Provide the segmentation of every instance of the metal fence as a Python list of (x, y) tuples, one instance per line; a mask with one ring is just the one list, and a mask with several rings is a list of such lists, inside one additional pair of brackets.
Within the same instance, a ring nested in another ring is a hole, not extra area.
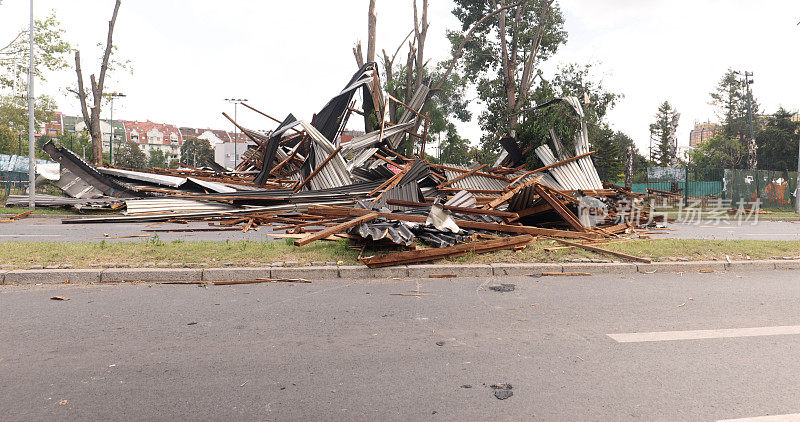
[(796, 198), (797, 180), (797, 172), (791, 171), (730, 169), (712, 169), (689, 166), (676, 168), (649, 167), (647, 182), (633, 183), (631, 187), (634, 193), (658, 193), (662, 200), (660, 205), (670, 207), (686, 206), (719, 207), (721, 203), (733, 209), (744, 203), (747, 208), (758, 199), (761, 209), (794, 210)]
[[(29, 182), (28, 177), (28, 173), (16, 172), (0, 172), (0, 206), (6, 205), (4, 204), (9, 195), (24, 195), (28, 193)], [(63, 191), (50, 183), (37, 183), (36, 192), (42, 194), (46, 194), (60, 196), (64, 196)]]

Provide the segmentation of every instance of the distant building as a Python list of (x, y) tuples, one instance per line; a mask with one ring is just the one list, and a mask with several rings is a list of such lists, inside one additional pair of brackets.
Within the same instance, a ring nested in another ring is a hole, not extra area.
[(715, 136), (721, 132), (722, 128), (720, 125), (713, 123), (707, 122), (705, 123), (696, 123), (694, 129), (690, 133), (690, 141), (689, 143), (690, 147), (694, 148), (698, 146), (703, 142)]
[(351, 130), (343, 130), (340, 135), (339, 139), (339, 143), (341, 144), (345, 144), (349, 142), (354, 138), (363, 135), (364, 133), (363, 131)]
[(180, 147), (183, 143), (183, 138), (180, 132), (176, 126), (169, 124), (165, 124), (148, 121), (143, 122), (131, 121), (123, 121), (125, 128), (125, 138), (126, 140), (137, 144), (144, 153), (149, 155), (151, 151), (159, 150), (167, 153), (170, 160), (180, 160)]
[[(76, 134), (82, 131), (89, 131), (82, 117), (61, 115), (60, 120), (60, 132)], [(104, 152), (109, 152), (111, 133), (111, 126), (110, 121), (101, 119), (100, 122), (100, 128), (102, 135)], [(116, 120), (113, 122), (114, 128), (114, 143), (115, 147), (119, 145), (119, 143), (123, 138), (125, 133), (125, 129), (122, 121)], [(48, 129), (48, 135), (50, 130)]]

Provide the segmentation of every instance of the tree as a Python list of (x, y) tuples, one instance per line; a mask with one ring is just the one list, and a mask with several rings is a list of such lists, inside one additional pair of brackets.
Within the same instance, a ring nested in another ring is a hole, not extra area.
[[(21, 133), (27, 140), (28, 136), (28, 109), (27, 98), (10, 96), (0, 96), (0, 125), (4, 125), (16, 132)], [(57, 106), (54, 99), (45, 95), (36, 97), (34, 105), (34, 125), (35, 131), (41, 131), (44, 123), (52, 120)]]
[(786, 170), (791, 171), (797, 169), (798, 131), (800, 131), (800, 122), (792, 121), (793, 114), (781, 107), (772, 115), (768, 117), (764, 128), (756, 134), (756, 140), (758, 147), (758, 160), (765, 169)]
[(710, 169), (733, 168), (742, 168), (748, 154), (746, 146), (739, 138), (729, 136), (724, 133), (720, 133), (712, 138), (705, 141), (698, 146), (695, 150), (690, 153), (691, 162), (699, 168)]
[(214, 151), (208, 140), (195, 138), (186, 139), (180, 149), (181, 159), (182, 163), (195, 167), (201, 167), (213, 162), (214, 162)]
[[(593, 76), (593, 64), (569, 64), (560, 67), (551, 80), (543, 79), (531, 96), (531, 100), (540, 105), (556, 98), (575, 97), (582, 99), (582, 107), (590, 141), (592, 148), (598, 151), (595, 161), (597, 168), (609, 164), (608, 174), (616, 173), (620, 165), (624, 165), (623, 148), (610, 141), (614, 137), (605, 121), (606, 113), (614, 107), (623, 94), (607, 91), (601, 79)], [(517, 139), (522, 149), (529, 148), (534, 149), (549, 141), (551, 129), (562, 142), (567, 150), (574, 151), (573, 141), (580, 128), (580, 121), (574, 110), (561, 102), (546, 108), (529, 110), (521, 114)], [(494, 138), (488, 136), (481, 140), (485, 150), (490, 150), (490, 145), (498, 143)], [(542, 164), (531, 153), (528, 165), (537, 167)], [(605, 162), (599, 158), (600, 154), (614, 161)], [(599, 136), (606, 139), (595, 139)], [(606, 152), (606, 147), (612, 150)]]
[(676, 164), (677, 160), (677, 134), (676, 136), (679, 116), (676, 110), (672, 107), (668, 101), (664, 101), (659, 107), (655, 116), (656, 120), (650, 127), (651, 140), (656, 141), (656, 145), (655, 150), (650, 152), (654, 163), (664, 167), (672, 166)]
[(470, 145), (469, 141), (459, 136), (454, 125), (451, 122), (448, 126), (446, 138), (442, 141), (440, 159), (441, 163), (446, 163), (463, 165), (470, 162)]
[(86, 158), (86, 151), (91, 152), (92, 144), (87, 132), (85, 131), (81, 131), (76, 133), (65, 132), (58, 137), (58, 141), (59, 145), (71, 151), (77, 155)]
[(153, 168), (167, 168), (169, 164), (169, 156), (166, 152), (159, 149), (154, 149), (149, 152), (148, 167)]
[[(625, 133), (619, 131), (614, 134), (614, 141), (618, 146), (627, 161), (628, 150), (631, 154), (631, 172), (628, 174), (626, 170), (626, 179), (630, 179), (630, 183), (639, 182), (643, 182), (647, 180), (646, 171), (648, 164), (647, 158), (642, 155), (635, 144), (634, 140)], [(626, 185), (630, 184), (626, 180)]]
[[(721, 79), (714, 91), (710, 94), (711, 98), (710, 104), (715, 107), (717, 115), (720, 120), (723, 124), (723, 130), (726, 136), (731, 137), (738, 137), (743, 143), (749, 130), (748, 125), (748, 112), (746, 86), (745, 83), (734, 70), (728, 69)], [(756, 116), (758, 107), (756, 100), (753, 98), (751, 104), (753, 116)]]
[(4, 125), (0, 124), (0, 153), (3, 154), (14, 155), (19, 153), (20, 143), (24, 143), (25, 152), (27, 150), (27, 137), (22, 141), (19, 135)]
[(90, 77), (91, 89), (93, 104), (90, 108), (87, 104), (87, 99), (88, 93), (84, 86), (83, 74), (81, 69), (80, 50), (75, 50), (75, 66), (78, 87), (76, 93), (80, 101), (81, 109), (84, 120), (90, 129), (93, 148), (94, 163), (97, 167), (102, 165), (102, 133), (100, 127), (100, 118), (106, 74), (109, 67), (109, 60), (112, 53), (113, 46), (112, 39), (113, 31), (121, 1), (117, 0), (114, 9), (109, 25), (105, 50), (102, 60), (98, 79), (93, 73)]
[(453, 13), (462, 22), (462, 29), (467, 33), (447, 32), (454, 50), (451, 68), (463, 49), (464, 63), (463, 71), (467, 79), (476, 86), (480, 100), (486, 104), (486, 109), (480, 116), (481, 127), (488, 132), (500, 132), (515, 135), (520, 111), (529, 106), (538, 64), (552, 55), (566, 40), (567, 35), (563, 28), (564, 21), (560, 9), (553, 4), (553, 0), (531, 0), (508, 4), (506, 0), (456, 0)]
[[(45, 70), (54, 71), (60, 70), (66, 67), (67, 63), (64, 57), (71, 49), (69, 43), (61, 38), (65, 31), (61, 28), (54, 11), (46, 19), (34, 21), (34, 45), (36, 64), (34, 71), (36, 78), (40, 80), (46, 80)], [(27, 28), (19, 31), (12, 40), (0, 48), (0, 88), (16, 88), (15, 91), (21, 93), (25, 91), (27, 86), (27, 74), (29, 66), (29, 32)]]
[(136, 143), (131, 141), (121, 142), (121, 144), (115, 152), (115, 164), (121, 167), (133, 168), (138, 169), (144, 169), (147, 165), (147, 158)]

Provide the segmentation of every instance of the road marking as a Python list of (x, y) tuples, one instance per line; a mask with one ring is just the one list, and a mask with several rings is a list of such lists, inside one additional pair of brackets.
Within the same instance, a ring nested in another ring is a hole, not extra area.
[(800, 421), (800, 413), (793, 414), (775, 415), (734, 419), (730, 419), (720, 420), (716, 422), (736, 422), (734, 421), (743, 422), (783, 422)]
[(606, 334), (619, 343), (669, 341), (723, 338), (742, 337), (765, 336), (783, 335), (800, 334), (800, 325), (794, 326), (784, 326), (764, 327), (742, 328), (707, 330), (671, 331), (655, 332), (633, 333), (624, 333)]

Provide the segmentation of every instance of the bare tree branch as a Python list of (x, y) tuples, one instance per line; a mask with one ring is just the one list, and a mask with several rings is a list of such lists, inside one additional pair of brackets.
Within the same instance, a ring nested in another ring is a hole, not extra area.
[(436, 84), (434, 90), (438, 92), (446, 80), (448, 79), (461, 55), (466, 44), (471, 38), (475, 30), (488, 19), (504, 10), (514, 7), (523, 5), (529, 0), (521, 0), (515, 3), (495, 10), (485, 15), (468, 30), (455, 52), (446, 71)]

